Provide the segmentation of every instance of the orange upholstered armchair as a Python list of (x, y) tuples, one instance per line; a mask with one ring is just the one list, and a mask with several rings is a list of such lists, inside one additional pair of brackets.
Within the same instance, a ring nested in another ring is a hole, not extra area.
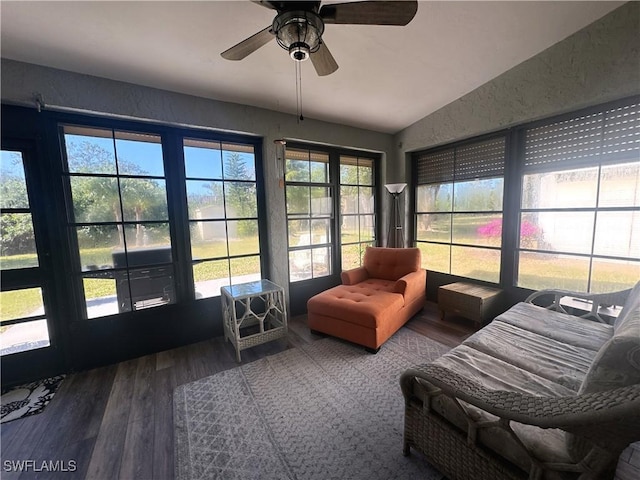
[(312, 297), (307, 304), (309, 326), (311, 330), (331, 335), (360, 344), (375, 352), (390, 337), (425, 305), (426, 271), (421, 268), (421, 254), (419, 248), (395, 248), (367, 247), (362, 267), (342, 272), (342, 284)]

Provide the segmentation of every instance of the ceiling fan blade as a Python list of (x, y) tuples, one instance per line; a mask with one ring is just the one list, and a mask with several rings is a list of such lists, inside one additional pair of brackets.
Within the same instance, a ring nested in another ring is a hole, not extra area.
[(322, 6), (319, 13), (324, 22), (330, 24), (350, 24), (373, 25), (392, 25), (403, 26), (408, 24), (414, 17), (417, 11), (418, 5), (417, 1), (361, 1), (357, 2), (333, 4)]
[(241, 60), (269, 42), (275, 37), (271, 26), (269, 26), (264, 29), (225, 51), (221, 53), (222, 57), (228, 60)]
[(276, 6), (273, 3), (273, 2), (265, 0), (251, 0), (252, 2), (253, 3), (257, 4), (269, 9), (277, 10)]
[(325, 76), (334, 73), (339, 68), (337, 63), (323, 40), (319, 49), (315, 52), (310, 54), (310, 58), (316, 71), (319, 76)]

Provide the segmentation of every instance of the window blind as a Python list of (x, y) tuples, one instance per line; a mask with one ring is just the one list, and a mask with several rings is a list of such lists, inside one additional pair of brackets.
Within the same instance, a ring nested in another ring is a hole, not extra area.
[(499, 137), (485, 141), (466, 145), (456, 148), (454, 179), (458, 181), (471, 180), (479, 178), (492, 178), (504, 176), (505, 152), (506, 141), (505, 137)]
[(287, 148), (286, 151), (286, 160), (299, 160), (329, 163), (329, 155), (323, 152), (316, 152), (308, 150), (302, 150)]
[(492, 178), (504, 176), (504, 169), (506, 145), (506, 137), (502, 136), (486, 140), (458, 146), (445, 150), (434, 152), (425, 151), (414, 154), (414, 161), (417, 167), (417, 184), (430, 184), (449, 183), (453, 181), (462, 181), (483, 178)]
[(417, 184), (449, 183), (453, 181), (454, 162), (455, 154), (454, 149), (447, 150), (433, 153), (420, 153), (416, 155), (417, 169)]
[(374, 163), (373, 159), (358, 157), (342, 156), (341, 154), (340, 159), (340, 164), (342, 165), (361, 166), (368, 167), (372, 168)]
[(600, 163), (611, 164), (640, 159), (640, 102), (632, 102), (626, 105), (586, 115), (576, 116), (562, 121), (558, 121), (525, 130), (525, 138), (524, 169), (526, 173), (575, 169), (596, 165)]
[(605, 123), (603, 137), (603, 145), (601, 154), (603, 163), (610, 163), (628, 160), (635, 161), (640, 160), (640, 102), (610, 110), (606, 113), (607, 119)]
[(183, 143), (185, 147), (189, 147), (202, 148), (210, 150), (220, 150), (238, 152), (253, 154), (255, 150), (253, 145), (228, 143), (222, 143), (218, 141), (190, 138), (184, 138)]

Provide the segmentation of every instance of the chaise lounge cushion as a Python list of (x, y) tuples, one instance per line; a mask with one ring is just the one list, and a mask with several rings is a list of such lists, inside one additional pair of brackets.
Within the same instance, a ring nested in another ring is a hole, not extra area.
[(308, 322), (310, 329), (357, 343), (373, 350), (377, 349), (407, 321), (423, 307), (425, 302), (426, 272), (421, 266), (421, 251), (417, 248), (397, 248), (367, 247), (363, 260), (363, 266), (342, 272), (341, 276), (343, 284), (318, 294), (307, 301)]
[(368, 247), (365, 253), (364, 266), (370, 278), (389, 280), (394, 282), (408, 274), (419, 271), (420, 269), (421, 255), (414, 250), (420, 250), (411, 248), (402, 249), (398, 248), (372, 248)]
[(380, 324), (388, 321), (404, 304), (404, 299), (402, 295), (394, 292), (395, 282), (375, 279), (368, 279), (355, 285), (343, 285), (327, 290), (321, 295), (316, 296), (309, 300), (308, 308), (314, 311), (323, 311), (335, 318), (366, 327), (375, 328)]

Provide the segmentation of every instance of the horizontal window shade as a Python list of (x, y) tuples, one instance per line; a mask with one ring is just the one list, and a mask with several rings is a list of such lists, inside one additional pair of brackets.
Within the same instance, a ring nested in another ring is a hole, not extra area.
[(368, 167), (373, 167), (374, 161), (371, 159), (356, 157), (340, 156), (340, 165), (348, 165)]
[(254, 149), (253, 145), (232, 144), (230, 143), (222, 143), (221, 146), (223, 151), (229, 151), (247, 153), (252, 154), (254, 153)]
[(504, 175), (505, 153), (506, 140), (504, 136), (481, 142), (462, 146), (456, 149), (454, 178), (456, 181), (467, 180), (471, 180), (479, 178), (486, 178), (501, 177)]
[(417, 184), (437, 184), (484, 178), (502, 177), (504, 173), (504, 167), (506, 151), (506, 137), (498, 137), (487, 140), (461, 146), (438, 152), (421, 152), (414, 155), (414, 160), (417, 165)]
[(420, 153), (416, 155), (415, 160), (417, 163), (417, 180), (418, 184), (449, 183), (453, 181), (454, 164), (455, 154), (454, 149), (432, 153)]
[(593, 165), (600, 154), (604, 114), (598, 113), (531, 129), (526, 132), (525, 147), (525, 171), (531, 171), (552, 170), (560, 168), (579, 168), (586, 165)]
[(612, 163), (620, 161), (633, 160), (640, 160), (640, 104), (633, 104), (608, 111), (604, 129), (602, 153), (602, 161), (605, 163)]
[(610, 164), (639, 158), (640, 150), (640, 107), (636, 102), (628, 105), (588, 115), (577, 116), (567, 120), (556, 122), (526, 130), (525, 141), (524, 169), (526, 173), (575, 169), (593, 166), (601, 163)]
[(329, 163), (329, 156), (322, 152), (317, 152), (306, 150), (301, 150), (291, 149), (287, 148), (286, 151), (286, 160), (308, 160), (316, 162), (320, 162)]
[(71, 125), (65, 125), (62, 127), (65, 135), (71, 135), (114, 139), (119, 140), (127, 140), (140, 142), (157, 143), (161, 143), (161, 138), (159, 135), (135, 132), (130, 132), (99, 128), (87, 127)]
[(247, 153), (254, 154), (254, 145), (223, 143), (217, 141), (188, 138), (184, 138), (183, 143), (185, 147), (190, 147), (201, 148), (219, 151), (221, 150), (226, 151)]

